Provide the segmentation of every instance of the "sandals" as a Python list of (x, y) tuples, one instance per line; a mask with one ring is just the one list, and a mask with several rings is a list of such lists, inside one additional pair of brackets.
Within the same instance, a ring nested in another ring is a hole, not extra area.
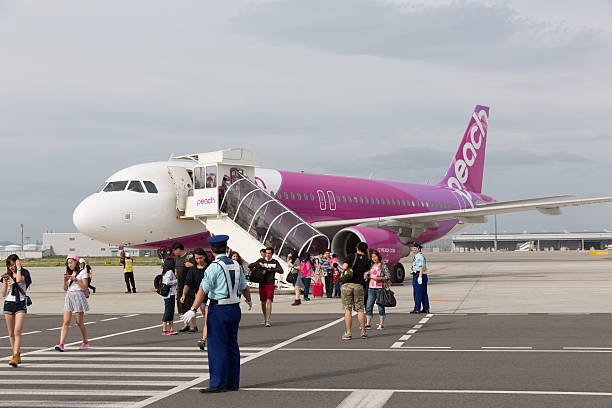
[(201, 339), (197, 341), (197, 344), (200, 349), (200, 350), (205, 351), (206, 345), (206, 340)]

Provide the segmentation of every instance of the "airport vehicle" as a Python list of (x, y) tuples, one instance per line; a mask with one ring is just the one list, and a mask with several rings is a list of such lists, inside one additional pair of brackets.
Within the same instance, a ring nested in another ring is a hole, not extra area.
[(78, 230), (94, 239), (120, 246), (168, 250), (175, 240), (180, 240), (188, 248), (207, 247), (206, 238), (211, 234), (227, 233), (230, 237), (229, 245), (251, 263), (257, 258), (261, 247), (272, 246), (281, 261), (291, 249), (301, 253), (330, 247), (342, 260), (361, 241), (379, 250), (392, 272), (393, 280), (400, 283), (406, 274), (399, 260), (408, 254), (410, 244), (416, 240), (422, 243), (430, 242), (476, 223), (485, 223), (488, 215), (534, 210), (550, 215), (559, 215), (561, 207), (610, 202), (612, 197), (565, 200), (567, 195), (498, 202), (481, 192), (489, 118), (489, 107), (477, 105), (472, 115), (457, 152), (442, 180), (435, 185), (428, 185), (292, 172), (260, 168), (258, 156), (242, 148), (174, 157), (168, 161), (140, 164), (123, 169), (110, 176), (99, 191), (83, 200), (74, 211), (73, 221)]

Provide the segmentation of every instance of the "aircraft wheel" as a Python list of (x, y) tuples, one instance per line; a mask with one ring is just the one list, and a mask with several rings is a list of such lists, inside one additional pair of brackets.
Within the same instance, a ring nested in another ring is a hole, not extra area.
[(401, 283), (404, 281), (405, 277), (405, 271), (403, 266), (400, 262), (391, 268), (391, 281), (394, 283)]

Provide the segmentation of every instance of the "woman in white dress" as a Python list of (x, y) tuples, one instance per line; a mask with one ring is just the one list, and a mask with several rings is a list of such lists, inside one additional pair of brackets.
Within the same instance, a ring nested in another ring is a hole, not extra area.
[(77, 254), (68, 254), (66, 261), (66, 272), (64, 275), (64, 290), (66, 293), (64, 306), (63, 323), (60, 336), (60, 342), (54, 349), (63, 353), (64, 349), (64, 342), (66, 338), (73, 313), (75, 313), (76, 318), (76, 322), (81, 332), (82, 338), (81, 350), (87, 349), (88, 345), (87, 332), (84, 323), (84, 313), (90, 310), (85, 293), (88, 291), (88, 277), (86, 269), (80, 271), (79, 260)]

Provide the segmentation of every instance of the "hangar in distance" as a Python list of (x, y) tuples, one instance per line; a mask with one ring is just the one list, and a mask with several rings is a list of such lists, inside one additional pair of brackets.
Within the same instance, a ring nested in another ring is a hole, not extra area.
[(257, 154), (240, 148), (175, 157), (168, 161), (139, 164), (121, 170), (109, 177), (99, 191), (84, 199), (74, 211), (73, 222), (78, 230), (94, 239), (116, 245), (167, 251), (175, 240), (181, 241), (186, 248), (207, 247), (206, 238), (211, 234), (228, 234), (230, 238), (228, 245), (250, 262), (257, 260), (261, 246), (272, 246), (278, 258), (284, 262), (289, 251), (301, 253), (329, 248), (342, 259), (361, 241), (380, 251), (396, 282), (403, 281), (405, 274), (400, 259), (408, 254), (410, 242), (417, 241), (424, 243), (431, 242), (476, 223), (484, 223), (489, 215), (535, 210), (548, 215), (560, 215), (561, 207), (610, 202), (612, 197), (568, 199), (568, 195), (521, 199), (499, 202), (481, 192), (489, 121), (489, 107), (477, 105), (473, 112), (456, 154), (441, 181), (434, 185), (304, 173), (261, 168)]

